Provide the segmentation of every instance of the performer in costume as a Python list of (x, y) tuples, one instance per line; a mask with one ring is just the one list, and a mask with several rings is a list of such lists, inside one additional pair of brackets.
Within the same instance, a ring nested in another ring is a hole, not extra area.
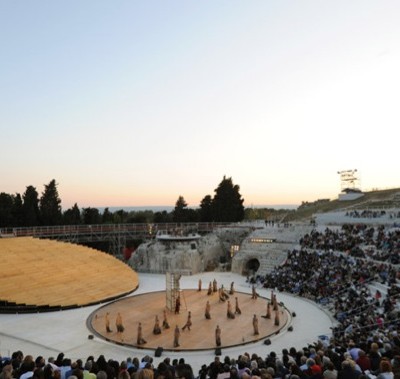
[(256, 315), (257, 314), (254, 314), (253, 319), (253, 325), (254, 335), (259, 335), (258, 323), (258, 319)]
[(252, 299), (257, 299), (258, 297), (258, 292), (257, 294), (256, 289), (254, 285), (252, 285)]
[(213, 291), (212, 286), (212, 282), (210, 281), (208, 290), (207, 295), (212, 295)]
[(227, 316), (229, 319), (233, 319), (235, 318), (235, 314), (233, 313), (231, 304), (229, 300), (228, 299), (227, 306)]
[(211, 307), (209, 301), (207, 301), (205, 309), (205, 318), (207, 319), (211, 319), (210, 311)]
[(180, 346), (179, 344), (180, 330), (178, 326), (179, 325), (176, 325), (174, 333), (174, 347), (178, 347)]
[(271, 305), (269, 301), (267, 303), (267, 308), (266, 315), (261, 317), (264, 317), (262, 318), (270, 319), (271, 317)]
[(217, 292), (218, 291), (217, 282), (215, 278), (213, 281), (213, 292)]
[(279, 310), (276, 310), (275, 313), (275, 320), (274, 322), (275, 326), (279, 326), (280, 323)]
[(124, 329), (122, 318), (122, 317), (120, 313), (120, 312), (117, 313), (116, 322), (116, 326), (118, 334), (123, 333)]
[(274, 311), (278, 310), (278, 304), (276, 294), (274, 294), (273, 301), (273, 309)]
[(223, 285), (222, 285), (220, 289), (219, 290), (219, 300), (225, 302), (228, 298), (229, 300), (229, 296), (226, 292)]
[(188, 314), (186, 323), (182, 328), (182, 330), (185, 330), (187, 327), (190, 332), (190, 329), (191, 325), (192, 327), (191, 315), (191, 311), (189, 311)]
[(179, 314), (180, 312), (180, 306), (181, 304), (180, 299), (180, 295), (178, 295), (178, 297), (176, 299), (175, 310), (175, 314)]
[(170, 328), (167, 317), (167, 312), (164, 308), (163, 315), (163, 327), (164, 329), (168, 329)]
[(137, 345), (142, 345), (148, 342), (143, 338), (142, 325), (139, 321), (137, 333)]
[(234, 295), (235, 291), (234, 286), (234, 282), (231, 282), (230, 290), (229, 293), (230, 295)]
[(159, 319), (157, 315), (155, 317), (155, 324), (153, 328), (153, 334), (157, 335), (160, 334), (161, 334), (161, 328), (159, 323)]
[(216, 346), (221, 346), (221, 330), (218, 324), (215, 331)]
[(106, 331), (107, 333), (111, 333), (113, 331), (110, 329), (110, 325), (109, 312), (107, 312), (105, 316), (105, 321)]
[(239, 314), (239, 315), (241, 314), (241, 310), (239, 306), (238, 299), (238, 297), (235, 297), (235, 314)]

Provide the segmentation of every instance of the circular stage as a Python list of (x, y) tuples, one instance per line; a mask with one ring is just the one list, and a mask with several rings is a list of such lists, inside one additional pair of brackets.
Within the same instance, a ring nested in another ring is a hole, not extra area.
[[(221, 330), (221, 349), (255, 342), (279, 333), (283, 328), (287, 328), (291, 321), (291, 314), (278, 299), (279, 326), (275, 326), (275, 311), (271, 310), (271, 319), (265, 318), (267, 311), (267, 305), (270, 299), (259, 297), (252, 300), (252, 294), (237, 292), (228, 299), (231, 303), (233, 311), (235, 310), (235, 298), (237, 296), (241, 314), (236, 314), (234, 319), (228, 319), (227, 314), (227, 302), (220, 301), (217, 292), (207, 296), (207, 288), (200, 291), (192, 289), (184, 289), (180, 291), (181, 306), (179, 315), (167, 310), (167, 316), (170, 329), (162, 329), (161, 334), (155, 335), (153, 331), (156, 316), (158, 316), (161, 327), (163, 320), (163, 312), (166, 308), (166, 291), (152, 292), (129, 297), (112, 302), (94, 311), (87, 320), (88, 326), (93, 334), (108, 341), (118, 344), (137, 348), (154, 349), (161, 347), (165, 350), (176, 351), (190, 351), (216, 349), (215, 330), (218, 324)], [(115, 322), (118, 311), (121, 315), (124, 328), (124, 333), (117, 333)], [(138, 325), (140, 321), (142, 325), (143, 337), (147, 342), (142, 345), (137, 345)], [(174, 348), (174, 330), (177, 324), (180, 330), (179, 347)], [(181, 330), (187, 321), (188, 310), (192, 315), (192, 323), (191, 330)], [(259, 334), (254, 336), (253, 321), (254, 314), (258, 317)], [(205, 319), (205, 307), (208, 300), (211, 306), (211, 319)], [(111, 333), (106, 331), (106, 313), (109, 313)]]

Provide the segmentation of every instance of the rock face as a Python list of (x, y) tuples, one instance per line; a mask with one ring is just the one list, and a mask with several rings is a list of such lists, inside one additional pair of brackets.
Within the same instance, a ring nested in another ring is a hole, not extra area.
[(249, 233), (252, 228), (246, 227), (238, 228), (222, 228), (198, 239), (188, 240), (177, 240), (155, 239), (140, 245), (130, 258), (129, 263), (136, 271), (141, 272), (163, 273), (170, 272), (180, 272), (184, 274), (193, 274), (206, 271), (221, 270), (225, 270), (230, 269), (230, 253), (232, 245), (239, 245)]

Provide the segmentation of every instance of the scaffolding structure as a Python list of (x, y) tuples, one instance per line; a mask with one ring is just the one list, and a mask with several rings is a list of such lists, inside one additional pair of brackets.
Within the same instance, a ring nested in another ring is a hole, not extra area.
[(359, 179), (357, 175), (356, 176), (357, 170), (358, 169), (355, 169), (351, 170), (345, 170), (336, 172), (340, 175), (341, 185), (341, 192), (345, 192), (349, 190), (358, 191), (360, 190), (359, 185)]
[(176, 300), (180, 295), (180, 282), (181, 274), (179, 273), (167, 272), (166, 275), (166, 306), (168, 310), (172, 312), (175, 311)]

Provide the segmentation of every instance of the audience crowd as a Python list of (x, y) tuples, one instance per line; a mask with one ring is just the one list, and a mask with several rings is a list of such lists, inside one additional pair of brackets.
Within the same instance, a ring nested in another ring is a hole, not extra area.
[(387, 216), (391, 219), (396, 218), (400, 218), (400, 212), (396, 211), (392, 211), (380, 210), (363, 210), (361, 211), (355, 210), (351, 211), (346, 212), (346, 216), (348, 216), (354, 218), (378, 218)]
[[(7, 357), (1, 358), (1, 379), (212, 379), (400, 379), (400, 359), (399, 310), (397, 302), (400, 291), (397, 283), (398, 271), (394, 264), (398, 262), (400, 242), (400, 230), (387, 230), (364, 225), (345, 225), (338, 231), (327, 229), (322, 233), (315, 230), (301, 239), (300, 248), (289, 252), (286, 262), (271, 273), (257, 280), (265, 287), (287, 292), (314, 300), (329, 309), (337, 320), (331, 338), (318, 340), (313, 344), (301, 348), (288, 347), (280, 352), (271, 351), (266, 357), (245, 353), (234, 357), (216, 355), (212, 362), (205, 362), (198, 373), (193, 372), (192, 366), (184, 358), (174, 359), (166, 358), (156, 365), (148, 354), (140, 359), (130, 357), (123, 361), (90, 356), (84, 360), (72, 360), (61, 353), (55, 358), (34, 357), (18, 351)], [(386, 291), (381, 291), (372, 285), (378, 281)], [(373, 253), (364, 246), (374, 246)]]
[(304, 236), (300, 241), (302, 248), (308, 248), (319, 251), (335, 251), (344, 252), (352, 256), (362, 258), (367, 258), (395, 265), (400, 263), (399, 251), (400, 247), (400, 227), (386, 227), (382, 225), (377, 227), (364, 224), (344, 224), (339, 230), (335, 230), (327, 228), (323, 233), (315, 230), (311, 233)]

